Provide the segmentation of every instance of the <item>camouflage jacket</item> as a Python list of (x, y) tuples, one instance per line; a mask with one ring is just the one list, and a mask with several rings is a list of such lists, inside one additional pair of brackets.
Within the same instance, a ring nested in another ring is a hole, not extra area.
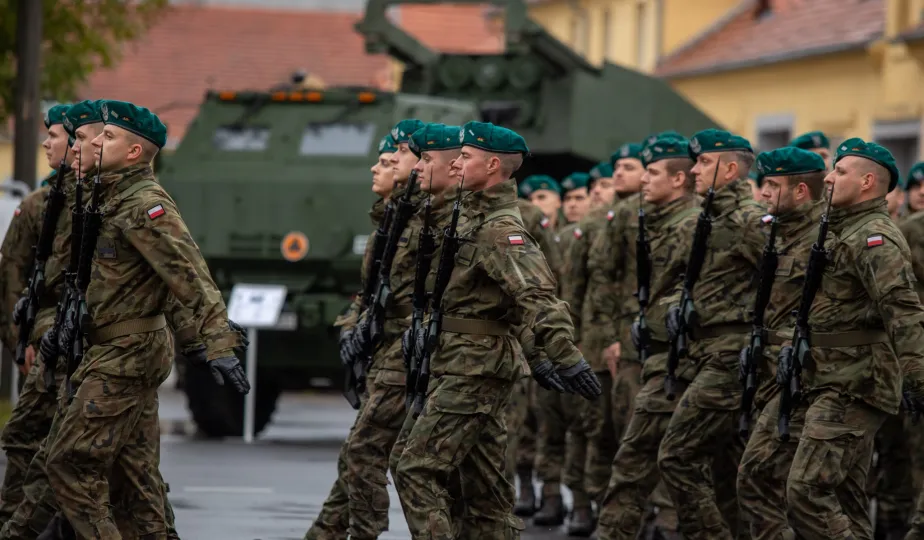
[(344, 330), (352, 329), (356, 324), (360, 314), (364, 307), (362, 304), (363, 300), (362, 295), (369, 279), (368, 272), (373, 254), (375, 242), (375, 232), (384, 216), (386, 207), (389, 203), (386, 199), (379, 199), (373, 205), (369, 213), (373, 228), (373, 232), (368, 238), (365, 247), (361, 268), (361, 288), (354, 296), (352, 302), (345, 312), (336, 319), (334, 323), (334, 327), (340, 327)]
[(556, 278), (560, 279), (562, 264), (562, 257), (557, 244), (550, 220), (533, 204), (523, 199), (518, 199), (517, 204), (526, 231), (538, 244)]
[(901, 220), (899, 224), (899, 228), (903, 235), (911, 251), (911, 260), (912, 266), (916, 280), (915, 286), (919, 296), (924, 302), (924, 212), (916, 212)]
[(811, 247), (816, 239), (819, 219), (824, 207), (824, 202), (811, 202), (778, 216), (778, 228), (775, 246), (778, 256), (778, 264), (764, 317), (764, 326), (767, 330), (763, 358), (759, 359), (758, 367), (759, 387), (755, 400), (760, 409), (778, 390), (775, 376), (779, 352), (782, 341), (791, 340), (795, 318), (792, 312), (798, 308), (805, 279)]
[[(574, 344), (573, 331), (565, 304), (555, 296), (555, 280), (545, 259), (535, 242), (525, 231), (516, 206), (516, 185), (512, 179), (466, 197), (466, 221), (459, 226), (460, 244), (453, 271), (443, 296), (442, 307), (445, 317), (504, 322), (512, 326), (506, 335), (492, 335), (444, 331), (440, 335), (438, 350), (431, 363), (431, 372), (436, 377), (447, 375), (487, 377), (514, 381), (524, 374), (523, 354), (532, 355), (541, 348), (553, 363), (560, 366), (572, 366), (582, 358)], [(524, 333), (519, 340), (513, 336), (517, 328), (530, 328), (529, 337)]]
[(699, 326), (693, 329), (694, 337), (690, 345), (690, 356), (695, 359), (710, 353), (734, 353), (734, 368), (737, 372), (738, 353), (746, 345), (757, 282), (756, 277), (765, 240), (762, 218), (767, 209), (754, 201), (749, 184), (744, 180), (737, 180), (716, 191), (711, 211), (712, 230), (707, 243), (707, 252), (699, 279), (694, 287), (692, 299), (699, 316)]
[[(902, 385), (917, 396), (924, 396), (924, 312), (916, 291), (910, 251), (898, 228), (889, 217), (884, 197), (831, 211), (827, 246), (829, 250), (828, 261), (809, 316), (812, 345), (811, 359), (803, 367), (803, 380), (806, 393), (822, 390), (831, 390), (863, 401), (890, 414), (898, 413)], [(832, 343), (821, 343), (820, 333), (837, 333), (863, 331), (870, 335), (883, 330), (886, 338), (879, 342), (875, 339), (849, 339), (843, 335), (835, 337), (838, 345), (847, 341), (867, 341), (853, 346), (836, 346)]]
[[(192, 315), (182, 318), (193, 326), (194, 334), (206, 345), (208, 360), (233, 355), (232, 349), (241, 345), (241, 336), (229, 328), (225, 304), (196, 245), (171, 198), (155, 180), (150, 165), (137, 165), (102, 175), (101, 208), (102, 220), (90, 282), (86, 294), (87, 306), (95, 328), (100, 329), (116, 323), (150, 317), (171, 310), (171, 294)], [(112, 354), (110, 350), (132, 351), (149, 341), (145, 334), (132, 334), (90, 347), (85, 362), (78, 371), (93, 371), (131, 377), (148, 377), (152, 372), (151, 360), (169, 364), (173, 359), (149, 359), (135, 353), (126, 359), (123, 354)]]

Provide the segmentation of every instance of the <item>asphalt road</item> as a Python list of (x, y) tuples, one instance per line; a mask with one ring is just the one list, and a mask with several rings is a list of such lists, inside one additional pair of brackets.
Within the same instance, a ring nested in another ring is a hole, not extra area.
[[(182, 538), (197, 540), (300, 540), (317, 515), (336, 476), (336, 457), (355, 414), (341, 397), (336, 395), (286, 395), (282, 400), (272, 423), (257, 441), (248, 446), (240, 440), (208, 441), (198, 439), (182, 432), (191, 432), (183, 395), (171, 390), (162, 390), (160, 407), (163, 430), (161, 470), (171, 489), (170, 497), (177, 515), (177, 527)], [(395, 491), (390, 487), (391, 499), (390, 530), (379, 537), (383, 540), (410, 539)], [(565, 538), (564, 534), (552, 531), (531, 529), (522, 537), (531, 540)]]

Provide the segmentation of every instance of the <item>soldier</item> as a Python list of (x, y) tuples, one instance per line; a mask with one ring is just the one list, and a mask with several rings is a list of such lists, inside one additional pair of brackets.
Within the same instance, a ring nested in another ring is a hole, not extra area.
[[(730, 538), (738, 525), (733, 482), (729, 494), (719, 493), (712, 476), (733, 481), (734, 472), (743, 450), (743, 444), (736, 430), (742, 390), (738, 377), (738, 357), (750, 330), (747, 314), (752, 310), (755, 285), (752, 278), (758, 266), (764, 239), (760, 229), (762, 209), (752, 198), (752, 192), (746, 181), (754, 156), (749, 141), (726, 131), (710, 129), (697, 133), (690, 141), (690, 154), (696, 161), (691, 173), (695, 176), (697, 194), (705, 195), (714, 183), (715, 197), (708, 210), (713, 222), (700, 277), (688, 296), (694, 303), (698, 323), (687, 332), (692, 335), (688, 357), (678, 369), (685, 370), (695, 367), (698, 371), (678, 401), (659, 449), (658, 462), (661, 475), (677, 511), (681, 532), (685, 538)], [(668, 309), (666, 324), (672, 345), (685, 326), (678, 303)], [(724, 457), (717, 462), (728, 468), (728, 475), (713, 469), (712, 464), (719, 454)], [(720, 510), (717, 505), (720, 500), (730, 500), (730, 508)]]
[[(676, 404), (665, 398), (662, 378), (666, 368), (667, 346), (666, 329), (657, 323), (665, 312), (666, 303), (680, 283), (686, 264), (697, 212), (692, 172), (693, 160), (688, 157), (688, 142), (680, 137), (657, 138), (647, 145), (642, 154), (646, 172), (642, 179), (642, 193), (645, 203), (645, 233), (648, 237), (651, 263), (650, 294), (646, 316), (650, 330), (646, 351), (649, 356), (642, 366), (637, 351), (638, 347), (621, 349), (612, 368), (615, 374), (631, 373), (644, 382), (634, 399), (632, 412), (618, 451), (614, 458), (608, 487), (600, 506), (600, 516), (597, 532), (600, 539), (635, 538), (642, 524), (647, 499), (658, 483), (656, 452)], [(626, 261), (623, 280), (627, 288), (631, 284), (637, 285), (635, 237), (622, 246), (610, 245), (610, 256)], [(622, 322), (626, 329), (616, 334), (621, 336), (631, 334), (632, 341), (639, 342), (638, 324)], [(638, 315), (637, 302), (626, 300), (626, 304), (635, 304)], [(638, 234), (637, 219), (634, 234)]]
[[(303, 538), (307, 540), (333, 540), (346, 537), (349, 526), (349, 484), (346, 454), (350, 440), (355, 430), (355, 420), (347, 438), (341, 447), (337, 462), (338, 476), (319, 514)], [(385, 207), (395, 187), (395, 170), (392, 165), (391, 158), (398, 148), (392, 136), (388, 134), (380, 140), (378, 161), (371, 167), (372, 177), (371, 191), (380, 198), (373, 204), (370, 215), (373, 227), (378, 227), (385, 213)], [(337, 319), (334, 325), (341, 328), (341, 343), (349, 341), (349, 336), (357, 321), (362, 307), (360, 290), (346, 313)], [(372, 256), (374, 241), (370, 238), (366, 245), (361, 272), (361, 280), (364, 287), (367, 281), (376, 277), (367, 275), (369, 260)], [(367, 396), (363, 396), (361, 407), (368, 403)]]
[(469, 537), (518, 538), (522, 523), (512, 516), (513, 489), (498, 466), (503, 460), (506, 430), (501, 416), (514, 382), (525, 368), (518, 360), (521, 348), (511, 332), (511, 326), (531, 329), (535, 338), (522, 344), (528, 358), (536, 358), (534, 351), (539, 348), (549, 357), (533, 366), (534, 377), (549, 378), (555, 368), (566, 387), (591, 399), (600, 393), (599, 382), (574, 344), (566, 307), (555, 296), (555, 280), (534, 241), (528, 237), (516, 211), (516, 187), (511, 177), (528, 151), (524, 140), (514, 132), (488, 123), (470, 122), (461, 129), (462, 154), (452, 165), (473, 192), (467, 200), (474, 217), (460, 233), (462, 242), (441, 305), (444, 315), (438, 347), (430, 367), (433, 378), (422, 414), (413, 425), (398, 465), (396, 480), (413, 538), (449, 538), (454, 528), (448, 512), (447, 479), (458, 470), (468, 507), (465, 532)]
[[(63, 285), (63, 272), (69, 250), (70, 224), (69, 206), (73, 204), (73, 185), (75, 176), (69, 167), (65, 167), (62, 185), (68, 198), (55, 227), (55, 243), (45, 268), (45, 294), (40, 303), (26, 353), (26, 364), (20, 367), (27, 375), (15, 406), (0, 438), (0, 444), (6, 454), (7, 461), (0, 498), (0, 526), (10, 518), (23, 497), (23, 482), (28, 466), (48, 431), (56, 406), (56, 393), (45, 388), (41, 363), (33, 363), (41, 336), (53, 324), (57, 300)], [(4, 297), (18, 299), (27, 285), (28, 273), (33, 261), (33, 248), (38, 242), (42, 221), (43, 204), (50, 188), (41, 188), (25, 198), (16, 215), (3, 244), (0, 266), (3, 277)], [(58, 174), (58, 169), (68, 153), (69, 138), (64, 126), (65, 116), (71, 105), (57, 105), (48, 110), (45, 119), (47, 135), (42, 145), (45, 150), (48, 166)], [(19, 333), (18, 326), (3, 324), (3, 342), (11, 350), (15, 350)], [(23, 304), (4, 300), (4, 314), (13, 314), (13, 304)]]
[(789, 146), (797, 147), (817, 154), (823, 158), (827, 167), (831, 165), (831, 146), (828, 137), (821, 131), (809, 131), (791, 140)]
[[(781, 345), (790, 338), (795, 320), (793, 314), (800, 300), (811, 247), (817, 235), (817, 223), (824, 207), (818, 203), (824, 193), (824, 178), (827, 166), (820, 155), (795, 147), (785, 147), (758, 155), (757, 165), (764, 177), (762, 196), (778, 226), (775, 244), (778, 260), (764, 316), (764, 343), (768, 343), (756, 367), (760, 381), (754, 399), (755, 410), (761, 411), (742, 458), (737, 481), (738, 498), (742, 512), (748, 514), (752, 539), (782, 538), (788, 528), (785, 510), (784, 482), (773, 477), (780, 465), (788, 467), (798, 443), (801, 426), (792, 422), (790, 429), (793, 436), (788, 442), (781, 442), (777, 436), (778, 400), (779, 387), (775, 377), (776, 363), (769, 360), (777, 358)], [(738, 376), (744, 381), (746, 367)], [(760, 280), (769, 279), (761, 274)]]
[(924, 207), (924, 189), (921, 188), (924, 183), (924, 162), (917, 162), (910, 170), (906, 182), (905, 189), (907, 192), (907, 214), (910, 215), (921, 211)]
[(559, 214), (561, 210), (562, 202), (561, 198), (562, 190), (560, 184), (552, 177), (545, 175), (532, 175), (523, 180), (519, 185), (518, 189), (520, 196), (526, 198), (531, 203), (541, 210), (544, 216), (549, 219), (551, 228), (554, 230), (559, 227)]
[(897, 223), (901, 222), (908, 212), (908, 208), (907, 204), (908, 198), (908, 194), (906, 190), (905, 184), (901, 184), (896, 188), (886, 195), (887, 210), (892, 219)]
[(748, 184), (750, 185), (752, 192), (752, 197), (756, 200), (761, 200), (761, 189), (762, 177), (756, 172), (751, 171), (748, 175)]
[(575, 223), (584, 217), (590, 209), (590, 202), (589, 187), (593, 178), (587, 173), (574, 173), (565, 178), (561, 183), (563, 191), (563, 205), (562, 210), (565, 220), (568, 224)]

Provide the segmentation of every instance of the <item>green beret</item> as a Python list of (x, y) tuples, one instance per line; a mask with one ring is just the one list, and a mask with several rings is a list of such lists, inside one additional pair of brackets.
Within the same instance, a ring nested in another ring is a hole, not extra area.
[(695, 134), (689, 141), (690, 157), (695, 159), (701, 154), (715, 152), (738, 151), (754, 152), (748, 140), (742, 137), (733, 134), (727, 131), (714, 129), (706, 129)]
[(868, 142), (864, 141), (860, 138), (851, 138), (842, 142), (837, 150), (834, 161), (835, 164), (843, 158), (847, 156), (858, 156), (872, 161), (884, 167), (889, 171), (890, 175), (889, 191), (893, 190), (898, 183), (900, 178), (898, 169), (893, 156), (889, 150), (874, 142)]
[(150, 141), (159, 148), (163, 148), (167, 140), (167, 129), (158, 116), (146, 108), (128, 102), (109, 100), (100, 100), (99, 104), (103, 122), (108, 125), (114, 125), (131, 132)]
[(793, 146), (788, 146), (761, 153), (757, 156), (756, 165), (759, 172), (763, 177), (780, 176), (789, 176), (826, 170), (826, 164), (821, 156), (808, 150)]
[(44, 119), (45, 128), (50, 128), (52, 125), (63, 124), (65, 116), (71, 105), (69, 104), (58, 104), (51, 107), (46, 113)]
[(458, 132), (459, 141), (464, 146), (470, 146), (494, 153), (508, 153), (525, 154), (530, 153), (524, 138), (512, 130), (489, 123), (472, 121), (464, 125)]
[(912, 185), (924, 183), (924, 162), (919, 162), (914, 164), (909, 171), (905, 185), (903, 187), (906, 189), (910, 188)]
[(564, 192), (566, 193), (573, 190), (584, 188), (588, 188), (592, 180), (591, 175), (587, 173), (577, 172), (568, 176), (561, 182), (561, 186)]
[(425, 123), (416, 119), (404, 119), (396, 124), (391, 131), (391, 135), (396, 144), (404, 143), (408, 143), (411, 135), (416, 131), (424, 127)]
[(592, 168), (589, 172), (590, 179), (588, 184), (592, 184), (594, 180), (601, 178), (608, 177), (612, 177), (614, 174), (614, 169), (612, 164), (608, 162), (600, 162)]
[(621, 159), (629, 158), (640, 159), (640, 154), (642, 149), (642, 145), (637, 143), (628, 143), (621, 146), (616, 152), (611, 155), (610, 162), (611, 166), (615, 169), (616, 163)]
[(643, 148), (654, 144), (657, 140), (662, 139), (681, 139), (686, 140), (686, 138), (682, 135), (676, 131), (672, 130), (668, 130), (653, 134), (648, 136), (642, 144)]
[(689, 158), (689, 142), (685, 139), (669, 135), (658, 139), (645, 147), (641, 153), (643, 165), (646, 167), (650, 164), (664, 159), (681, 158)]
[(86, 100), (72, 105), (65, 115), (64, 122), (65, 129), (71, 137), (75, 136), (76, 129), (84, 125), (103, 122), (101, 113), (98, 102), (94, 100)]
[(449, 126), (439, 123), (430, 123), (419, 129), (412, 134), (409, 140), (409, 149), (419, 158), (423, 151), (432, 151), (449, 150), (461, 148), (461, 144), (459, 141), (459, 126)]
[(812, 131), (803, 134), (790, 141), (789, 146), (797, 147), (802, 149), (809, 150), (819, 148), (831, 149), (829, 140), (823, 132), (819, 131)]
[(536, 191), (541, 190), (548, 190), (553, 191), (561, 195), (562, 189), (558, 182), (552, 177), (545, 175), (533, 175), (526, 178), (519, 186), (519, 193), (522, 198), (527, 198)]
[(397, 151), (397, 145), (394, 140), (390, 133), (389, 135), (384, 136), (380, 142), (378, 148), (378, 152), (380, 155), (384, 153), (393, 153)]

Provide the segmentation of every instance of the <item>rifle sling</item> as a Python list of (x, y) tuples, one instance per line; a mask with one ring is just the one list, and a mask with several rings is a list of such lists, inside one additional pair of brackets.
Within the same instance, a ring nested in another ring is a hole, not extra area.
[(452, 317), (447, 316), (442, 319), (440, 329), (445, 332), (463, 334), (495, 336), (505, 336), (510, 335), (510, 326), (506, 321), (475, 319)]
[(720, 324), (703, 327), (699, 327), (691, 329), (692, 336), (694, 340), (702, 340), (713, 339), (729, 335), (742, 335), (749, 334), (751, 330), (751, 325), (740, 323), (729, 323), (727, 324)]
[(136, 334), (152, 332), (160, 330), (167, 326), (165, 315), (161, 313), (153, 316), (129, 320), (115, 323), (96, 329), (91, 330), (87, 334), (88, 342), (92, 345), (100, 345), (121, 337)]
[[(885, 330), (867, 329), (841, 332), (811, 332), (809, 338), (811, 346), (821, 348), (832, 348), (855, 347), (884, 343), (890, 343), (890, 339)], [(790, 344), (793, 334), (793, 330), (782, 330), (775, 332), (770, 332), (768, 336), (768, 342), (773, 345), (781, 345)]]

